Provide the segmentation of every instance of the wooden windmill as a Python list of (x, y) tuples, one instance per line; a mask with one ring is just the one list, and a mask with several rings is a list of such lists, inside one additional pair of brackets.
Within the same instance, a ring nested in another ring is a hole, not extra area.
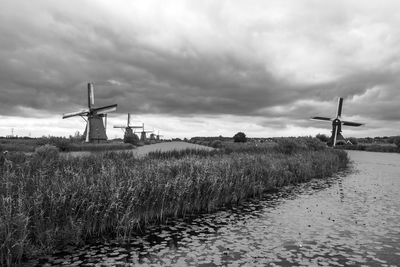
[(158, 131), (158, 134), (156, 136), (156, 140), (159, 141), (161, 136), (162, 137), (164, 136), (160, 135), (160, 131)]
[(142, 126), (134, 126), (130, 124), (131, 122), (131, 114), (129, 113), (128, 112), (127, 123), (126, 125), (116, 125), (112, 127), (117, 128), (125, 129), (125, 132), (124, 137), (133, 137), (135, 136), (135, 132), (134, 134), (133, 129), (138, 129), (143, 128), (143, 124)]
[(314, 120), (331, 121), (332, 123), (332, 132), (330, 140), (327, 144), (333, 147), (340, 142), (348, 143), (347, 142), (346, 140), (341, 133), (342, 131), (341, 129), (342, 125), (356, 127), (363, 125), (365, 124), (361, 123), (346, 121), (342, 121), (341, 119), (343, 102), (343, 98), (339, 97), (338, 102), (337, 113), (336, 118), (319, 117), (315, 117), (311, 118)]
[[(95, 108), (94, 105), (94, 88), (93, 83), (88, 83), (88, 109), (83, 109), (77, 112), (67, 113), (63, 115), (63, 119), (76, 116), (81, 116), (86, 122), (86, 128), (84, 132), (85, 140), (87, 142), (101, 142), (107, 140), (106, 130), (107, 120), (107, 113), (111, 112), (116, 111), (117, 104)], [(103, 123), (103, 118), (105, 119), (105, 123)]]
[(142, 130), (140, 138), (140, 141), (144, 141), (142, 142), (146, 141), (147, 137), (146, 138), (146, 133), (151, 133), (154, 131), (145, 131), (144, 124), (143, 122), (142, 125)]

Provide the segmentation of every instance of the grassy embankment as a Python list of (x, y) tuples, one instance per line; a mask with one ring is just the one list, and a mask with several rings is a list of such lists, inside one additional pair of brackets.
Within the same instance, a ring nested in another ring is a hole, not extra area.
[(83, 141), (69, 138), (55, 137), (44, 137), (40, 138), (0, 138), (0, 150), (6, 151), (19, 152), (33, 152), (39, 147), (46, 145), (51, 145), (56, 146), (59, 150), (64, 152), (79, 151), (103, 151), (116, 150), (131, 149), (135, 147), (134, 145), (130, 144), (121, 143), (116, 142), (98, 143), (93, 144), (89, 143), (83, 143)]
[(327, 149), (315, 139), (282, 139), (274, 146), (236, 145), (232, 147), (211, 151), (193, 150), (158, 153), (151, 153), (145, 158), (136, 158), (130, 153), (107, 153), (77, 158), (64, 158), (58, 156), (58, 151), (53, 149), (40, 149), (29, 157), (21, 153), (10, 155), (11, 165), (8, 161), (0, 167), (0, 263), (7, 266), (18, 264), (23, 258), (38, 252), (49, 252), (56, 247), (68, 243), (81, 243), (91, 238), (113, 235), (128, 240), (131, 233), (140, 229), (150, 223), (157, 223), (174, 216), (184, 216), (189, 213), (208, 212), (215, 210), (224, 205), (236, 204), (250, 197), (260, 197), (263, 192), (291, 183), (295, 183), (330, 176), (348, 163), (347, 154), (343, 151)]
[(398, 153), (400, 152), (400, 148), (395, 145), (387, 144), (358, 144), (356, 145), (346, 145), (338, 146), (336, 147), (340, 149), (351, 150), (356, 150), (372, 152), (381, 152), (394, 153)]

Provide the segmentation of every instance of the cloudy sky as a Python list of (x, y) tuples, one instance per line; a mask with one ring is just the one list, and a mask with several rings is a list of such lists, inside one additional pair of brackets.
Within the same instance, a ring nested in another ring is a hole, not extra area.
[(62, 114), (85, 108), (87, 104), (86, 83), (92, 81), (95, 85), (95, 105), (99, 106), (118, 103), (118, 111), (109, 115), (107, 132), (109, 137), (122, 137), (122, 131), (109, 126), (125, 123), (128, 111), (136, 123), (144, 122), (149, 131), (153, 129), (168, 137), (214, 136), (218, 135), (231, 136), (240, 130), (253, 137), (314, 135), (318, 133), (330, 134), (330, 124), (309, 120), (311, 116), (335, 116), (338, 95), (344, 98), (343, 119), (367, 123), (361, 128), (343, 128), (345, 136), (379, 136), (400, 134), (400, 2), (383, 0), (369, 1), (338, 0), (334, 1), (304, 0), (280, 1), (252, 0), (169, 1), (155, 0), (138, 1), (132, 0), (107, 0), (52, 1), (0, 0), (0, 135), (17, 134), (21, 136), (72, 135), (77, 131), (83, 132), (85, 124), (80, 117), (62, 120)]

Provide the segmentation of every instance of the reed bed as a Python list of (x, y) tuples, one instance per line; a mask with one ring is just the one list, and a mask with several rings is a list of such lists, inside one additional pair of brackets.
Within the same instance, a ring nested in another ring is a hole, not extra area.
[(0, 264), (10, 266), (19, 264), (24, 258), (36, 253), (51, 252), (54, 248), (70, 243), (82, 243), (89, 239), (99, 237), (116, 236), (122, 239), (129, 239), (132, 233), (141, 229), (147, 225), (165, 221), (168, 217), (184, 216), (189, 213), (210, 212), (222, 206), (236, 204), (250, 197), (260, 197), (265, 191), (285, 185), (329, 176), (348, 164), (347, 154), (343, 151), (323, 148), (303, 147), (296, 149), (279, 148), (282, 144), (273, 150), (269, 148), (252, 148), (211, 151), (189, 150), (182, 152), (153, 153), (147, 157), (138, 159), (128, 152), (110, 152), (78, 158), (62, 158), (52, 149), (37, 152), (30, 156), (19, 155), (14, 163), (0, 165)]

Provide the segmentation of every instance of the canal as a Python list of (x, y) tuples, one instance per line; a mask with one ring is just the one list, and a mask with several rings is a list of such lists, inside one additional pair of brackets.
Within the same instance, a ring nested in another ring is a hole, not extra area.
[(400, 154), (348, 151), (353, 163), (351, 169), (325, 180), (315, 180), (299, 185), (286, 187), (265, 195), (263, 199), (249, 201), (237, 207), (225, 209), (212, 214), (207, 214), (172, 220), (163, 225), (146, 229), (145, 234), (133, 237), (130, 242), (107, 241), (95, 243), (78, 248), (70, 247), (51, 256), (44, 257), (34, 262), (37, 266), (74, 266), (229, 266), (392, 266), (397, 266), (400, 262)]

